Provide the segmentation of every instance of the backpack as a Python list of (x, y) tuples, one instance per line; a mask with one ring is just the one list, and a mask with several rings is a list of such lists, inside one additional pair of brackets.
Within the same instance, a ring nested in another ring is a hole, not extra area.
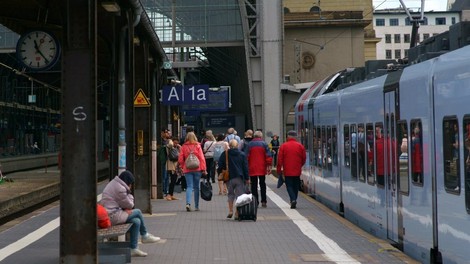
[(195, 169), (199, 168), (200, 164), (200, 162), (197, 156), (194, 154), (192, 149), (191, 149), (189, 154), (185, 161), (185, 165), (187, 169)]
[(168, 158), (169, 160), (174, 162), (178, 161), (179, 153), (179, 152), (178, 148), (174, 147), (172, 147), (168, 149)]
[(216, 144), (215, 148), (214, 149), (214, 156), (213, 154), (214, 161), (218, 161), (221, 155), (224, 151), (224, 145), (220, 144)]

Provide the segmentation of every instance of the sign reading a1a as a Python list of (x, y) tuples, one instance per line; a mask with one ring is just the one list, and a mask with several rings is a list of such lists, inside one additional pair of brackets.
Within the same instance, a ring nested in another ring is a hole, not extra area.
[(166, 61), (164, 62), (163, 63), (163, 68), (166, 69), (172, 69), (172, 62), (170, 61)]

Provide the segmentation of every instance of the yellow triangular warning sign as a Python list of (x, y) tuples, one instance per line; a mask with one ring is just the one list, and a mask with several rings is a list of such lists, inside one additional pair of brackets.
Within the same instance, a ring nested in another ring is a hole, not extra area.
[(139, 89), (134, 98), (134, 106), (137, 107), (149, 107), (150, 105), (150, 103), (148, 99), (144, 93), (142, 89)]

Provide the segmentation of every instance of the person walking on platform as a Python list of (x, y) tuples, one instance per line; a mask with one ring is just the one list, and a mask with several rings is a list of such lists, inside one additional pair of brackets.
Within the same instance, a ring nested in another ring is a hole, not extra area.
[[(228, 203), (229, 213), (226, 218), (232, 218), (233, 214), (233, 204), (237, 197), (245, 193), (245, 185), (249, 184), (248, 168), (248, 164), (245, 153), (244, 153), (238, 149), (238, 142), (235, 138), (229, 141), (228, 160), (228, 164), (226, 164), (226, 160), (225, 153), (221, 155), (218, 161), (218, 174), (228, 167), (229, 173), (229, 180), (227, 184), (228, 192)], [(236, 220), (238, 216), (236, 214), (235, 218)]]
[[(216, 139), (217, 141), (214, 145), (214, 155), (213, 157), (215, 165), (214, 168), (218, 168), (219, 166), (218, 162), (220, 157), (223, 156), (225, 162), (225, 151), (229, 149), (229, 145), (227, 141), (224, 140), (225, 138), (224, 134), (220, 133), (222, 134), (218, 134)], [(227, 194), (227, 186), (223, 179), (222, 175), (218, 172), (217, 173), (218, 177), (219, 195), (226, 194)]]
[(275, 134), (272, 136), (272, 140), (270, 141), (271, 149), (273, 157), (273, 161), (272, 165), (275, 166), (276, 166), (277, 162), (277, 154), (280, 144), (278, 137), (279, 136)]
[(163, 189), (163, 194), (165, 198), (168, 194), (169, 190), (169, 175), (168, 175), (166, 166), (168, 160), (167, 149), (166, 147), (171, 138), (171, 130), (165, 128), (161, 130), (161, 147), (159, 148), (158, 155), (160, 161), (163, 183), (162, 181)]
[(237, 143), (239, 143), (241, 139), (240, 138), (237, 134), (235, 129), (232, 127), (227, 130), (227, 134), (225, 140), (229, 143), (231, 139), (236, 139), (237, 141)]
[[(167, 174), (170, 180), (169, 185), (168, 194), (167, 194), (165, 199), (169, 201), (176, 200), (178, 200), (178, 198), (174, 197), (174, 189), (177, 178), (177, 169), (178, 161), (176, 160), (172, 160), (170, 156), (170, 151), (174, 151), (175, 150), (180, 151), (178, 143), (175, 144), (173, 140), (169, 139), (166, 146), (167, 157), (166, 166)], [(174, 155), (178, 158), (179, 158), (179, 155)]]
[(141, 210), (134, 208), (134, 197), (131, 193), (131, 189), (135, 179), (133, 175), (130, 171), (124, 171), (107, 184), (102, 193), (102, 198), (99, 203), (106, 208), (112, 225), (116, 225), (126, 223), (131, 223), (133, 224), (130, 230), (131, 255), (143, 257), (147, 256), (147, 253), (138, 249), (138, 236), (141, 235), (142, 239), (142, 243), (153, 243), (158, 241), (161, 239), (147, 232), (147, 229), (145, 225)]
[(202, 145), (204, 155), (208, 174), (208, 179), (212, 181), (212, 183), (215, 183), (215, 179), (214, 160), (213, 155), (214, 157), (214, 149), (216, 141), (216, 140), (213, 134), (212, 135), (212, 130), (207, 130), (205, 134), (205, 140), (206, 138), (204, 145)]
[(278, 156), (277, 171), (280, 178), (282, 173), (284, 176), (287, 190), (290, 200), (290, 208), (295, 210), (297, 203), (298, 192), (300, 188), (300, 178), (302, 167), (306, 161), (306, 151), (303, 145), (296, 141), (297, 134), (296, 131), (292, 130), (287, 133), (287, 141), (280, 146)]
[[(186, 195), (186, 209), (188, 212), (191, 211), (191, 197), (194, 192), (194, 201), (195, 211), (199, 211), (199, 185), (202, 174), (207, 176), (206, 165), (204, 155), (200, 144), (194, 132), (187, 133), (185, 142), (182, 146), (179, 157), (178, 162), (182, 169), (185, 176), (187, 186)], [(194, 168), (188, 168), (186, 165), (186, 161), (190, 155), (190, 154), (194, 155), (198, 158), (199, 163), (198, 167)]]
[(258, 186), (258, 182), (259, 182), (261, 197), (261, 201), (262, 207), (267, 207), (266, 186), (266, 175), (269, 167), (271, 166), (272, 162), (271, 152), (269, 148), (267, 143), (263, 139), (263, 133), (260, 131), (255, 131), (253, 140), (250, 141), (246, 150), (249, 168), (249, 172), (251, 187), (251, 192), (256, 199), (258, 205), (259, 205)]

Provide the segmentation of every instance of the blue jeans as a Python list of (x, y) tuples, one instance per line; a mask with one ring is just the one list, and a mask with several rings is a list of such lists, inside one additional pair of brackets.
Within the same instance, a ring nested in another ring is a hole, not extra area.
[(164, 163), (163, 166), (162, 171), (163, 175), (163, 194), (165, 195), (169, 193), (169, 177), (168, 173), (166, 169), (166, 163)]
[(147, 233), (147, 232), (141, 210), (139, 209), (133, 209), (131, 214), (127, 217), (126, 223), (131, 223), (133, 224), (130, 230), (130, 237), (131, 249), (136, 249), (138, 245), (138, 240), (139, 232), (141, 236), (148, 234)]
[(288, 194), (291, 202), (294, 201), (296, 201), (298, 197), (298, 192), (300, 188), (300, 176), (285, 176), (285, 182)]
[(189, 172), (185, 174), (186, 184), (187, 184), (186, 195), (186, 204), (191, 204), (191, 196), (194, 191), (194, 205), (196, 209), (199, 208), (199, 199), (200, 181), (202, 173), (201, 171), (195, 171), (193, 172)]

